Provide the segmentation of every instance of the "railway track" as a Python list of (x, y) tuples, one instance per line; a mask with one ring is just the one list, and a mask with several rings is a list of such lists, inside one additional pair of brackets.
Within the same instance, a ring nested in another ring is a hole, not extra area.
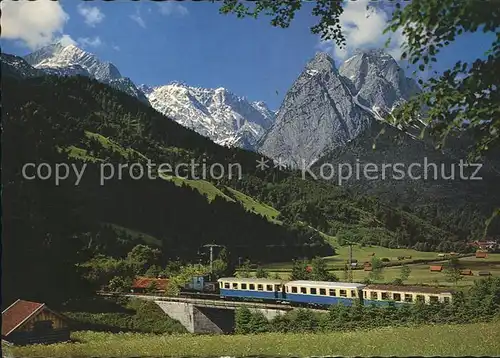
[(213, 293), (196, 292), (184, 291), (179, 294), (179, 297), (188, 298), (211, 299), (210, 300), (223, 300), (220, 296), (219, 294)]

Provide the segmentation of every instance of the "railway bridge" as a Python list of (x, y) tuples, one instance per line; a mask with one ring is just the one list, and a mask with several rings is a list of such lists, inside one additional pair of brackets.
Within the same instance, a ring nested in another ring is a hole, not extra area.
[(290, 306), (257, 302), (223, 301), (215, 297), (209, 298), (172, 297), (129, 294), (127, 297), (154, 301), (167, 315), (173, 319), (177, 320), (191, 333), (201, 333), (218, 334), (233, 333), (235, 324), (235, 308), (246, 307), (252, 312), (261, 312), (268, 320), (283, 314), (295, 308)]

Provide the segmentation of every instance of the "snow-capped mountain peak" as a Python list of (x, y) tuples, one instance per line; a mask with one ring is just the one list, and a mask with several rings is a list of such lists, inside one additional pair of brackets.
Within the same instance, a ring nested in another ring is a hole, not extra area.
[(274, 121), (275, 114), (262, 102), (250, 102), (246, 98), (237, 96), (223, 87), (212, 89), (192, 87), (181, 81), (173, 81), (165, 85), (157, 86), (140, 85), (136, 87), (130, 79), (122, 76), (118, 69), (110, 62), (101, 61), (96, 55), (83, 50), (75, 45), (64, 46), (59, 42), (40, 49), (25, 57), (26, 61), (37, 69), (49, 74), (62, 76), (85, 75), (123, 91), (148, 103), (160, 112), (175, 120), (184, 126), (190, 128), (222, 145), (243, 147), (249, 149), (253, 149), (255, 144)]
[(236, 95), (222, 87), (210, 89), (189, 86), (184, 83), (176, 81), (166, 85), (154, 87), (140, 86), (154, 109), (172, 118), (182, 125), (192, 129), (201, 134), (208, 137), (220, 145), (233, 146), (239, 146), (250, 150), (274, 121), (274, 113), (262, 102), (250, 102), (244, 98)]
[(105, 83), (141, 100), (147, 103), (147, 100), (142, 91), (140, 91), (130, 79), (122, 76), (119, 70), (111, 62), (102, 61), (94, 54), (83, 50), (72, 44), (64, 46), (60, 43), (56, 43), (44, 47), (24, 57), (27, 62), (34, 67), (52, 75), (67, 76), (82, 75), (91, 77), (101, 82)]
[(150, 85), (142, 84), (136, 87), (143, 93), (143, 94), (147, 96), (149, 94), (154, 91), (154, 87), (148, 86)]
[(108, 81), (120, 79), (122, 76), (117, 68), (109, 62), (102, 61), (95, 55), (81, 49), (74, 45), (69, 45), (62, 48), (58, 46), (52, 56), (41, 59), (41, 55), (36, 57), (40, 59), (37, 63), (31, 63), (36, 68), (42, 68), (59, 67), (79, 65), (89, 72), (91, 76), (100, 81)]

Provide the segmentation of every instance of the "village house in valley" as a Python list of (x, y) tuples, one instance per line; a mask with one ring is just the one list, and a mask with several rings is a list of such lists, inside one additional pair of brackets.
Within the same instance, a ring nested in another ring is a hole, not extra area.
[(18, 300), (11, 305), (2, 312), (2, 340), (15, 344), (21, 345), (39, 343), (52, 343), (70, 340), (70, 332), (68, 319), (62, 315), (51, 310), (45, 304), (17, 299)]

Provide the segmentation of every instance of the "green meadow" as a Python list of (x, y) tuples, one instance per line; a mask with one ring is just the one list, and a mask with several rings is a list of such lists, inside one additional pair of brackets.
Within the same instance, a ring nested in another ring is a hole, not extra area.
[(289, 357), (328, 356), (488, 356), (500, 356), (500, 322), (484, 323), (461, 325), (435, 325), (412, 327), (392, 327), (360, 331), (325, 333), (288, 334), (270, 333), (251, 335), (199, 336), (193, 335), (162, 335), (127, 333), (116, 334), (91, 332), (76, 332), (72, 334), (73, 343), (67, 343), (8, 348), (8, 353), (15, 357), (217, 357), (230, 355), (238, 357), (257, 356)]

